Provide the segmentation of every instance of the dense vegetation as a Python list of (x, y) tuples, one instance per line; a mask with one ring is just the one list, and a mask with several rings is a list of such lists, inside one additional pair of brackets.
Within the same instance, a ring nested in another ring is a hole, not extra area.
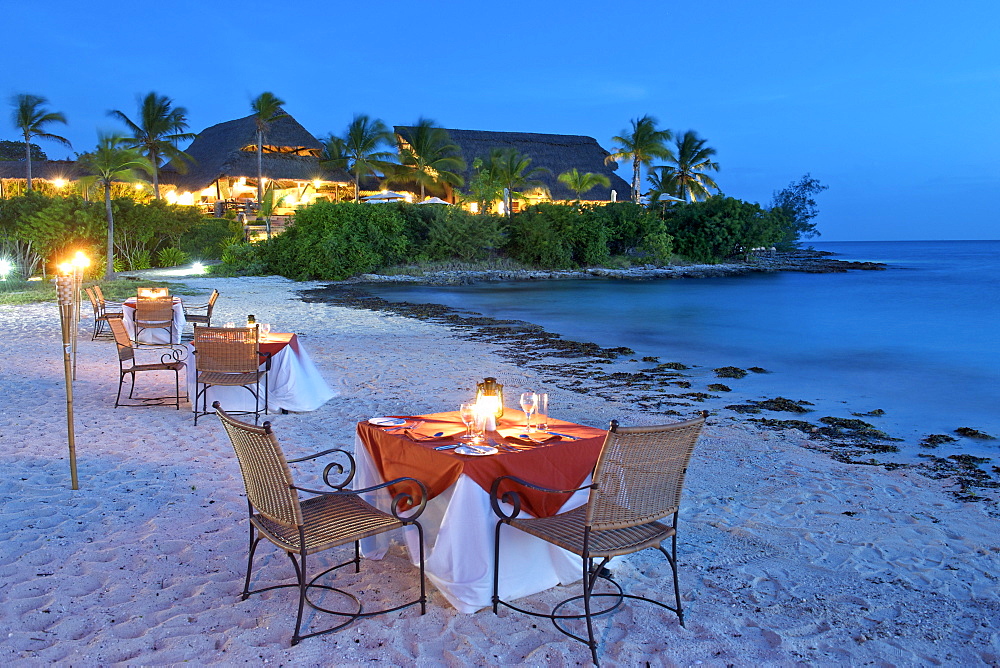
[[(15, 279), (51, 272), (55, 266), (77, 250), (82, 250), (97, 260), (89, 270), (95, 275), (103, 274), (107, 228), (104, 202), (89, 201), (78, 195), (50, 197), (33, 191), (23, 195), (0, 200), (0, 254), (16, 267)], [(173, 266), (192, 260), (219, 259), (236, 234), (242, 240), (242, 229), (225, 219), (206, 218), (193, 207), (169, 205), (161, 200), (142, 203), (124, 197), (111, 200), (114, 214), (115, 271), (138, 270), (161, 266)]]
[(220, 274), (275, 273), (299, 280), (317, 279), (340, 280), (359, 274), (380, 271), (393, 266), (451, 260), (467, 262), (502, 258), (523, 266), (551, 269), (571, 269), (588, 266), (642, 264), (667, 265), (676, 255), (687, 261), (714, 263), (744, 254), (751, 248), (770, 245), (781, 239), (788, 222), (779, 210), (766, 211), (754, 204), (727, 197), (715, 197), (704, 201), (653, 209), (627, 202), (604, 205), (543, 203), (507, 217), (469, 213), (457, 207), (390, 204), (319, 203), (299, 211), (288, 231), (265, 242), (233, 244), (223, 253), (223, 264), (212, 269)]

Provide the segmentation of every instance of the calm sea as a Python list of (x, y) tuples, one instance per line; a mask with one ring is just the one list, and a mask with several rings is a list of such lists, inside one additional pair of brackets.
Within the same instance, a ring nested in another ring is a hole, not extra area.
[[(494, 317), (527, 320), (570, 339), (634, 348), (638, 356), (650, 355), (710, 370), (719, 366), (762, 367), (772, 372), (726, 382), (747, 398), (782, 396), (813, 401), (822, 415), (850, 417), (849, 412), (886, 411), (885, 418), (865, 418), (911, 445), (930, 433), (950, 433), (958, 427), (971, 427), (1000, 437), (1000, 241), (932, 241), (924, 242), (815, 242), (816, 249), (836, 252), (838, 259), (878, 261), (890, 265), (887, 271), (853, 271), (841, 274), (774, 273), (725, 278), (640, 281), (590, 280), (494, 283), (455, 287), (423, 286), (377, 286), (370, 291), (389, 300), (444, 304)], [(961, 452), (999, 455), (1000, 445), (962, 441)]]

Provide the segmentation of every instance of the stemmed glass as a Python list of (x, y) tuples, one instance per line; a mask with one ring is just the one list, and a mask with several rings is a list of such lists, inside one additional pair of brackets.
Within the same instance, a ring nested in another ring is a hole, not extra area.
[(260, 340), (267, 340), (270, 332), (271, 331), (271, 327), (270, 323), (259, 323), (260, 331)]
[(472, 430), (476, 419), (476, 403), (468, 402), (470, 403), (461, 403), (459, 412), (462, 421), (466, 426), (466, 433), (458, 438), (461, 440), (476, 440)]
[(520, 405), (526, 416), (526, 429), (529, 433), (533, 431), (533, 428), (531, 424), (531, 416), (536, 411), (538, 398), (536, 393), (532, 392), (525, 392), (520, 395)]

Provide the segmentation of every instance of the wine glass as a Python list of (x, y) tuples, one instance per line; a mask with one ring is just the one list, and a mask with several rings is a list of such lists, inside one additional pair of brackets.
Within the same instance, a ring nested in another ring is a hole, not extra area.
[(459, 412), (462, 421), (466, 426), (466, 433), (458, 438), (461, 440), (475, 440), (472, 429), (476, 419), (476, 404), (472, 402), (467, 403), (461, 403)]
[(531, 424), (531, 417), (537, 407), (538, 398), (536, 393), (532, 392), (525, 392), (520, 395), (520, 405), (526, 416), (526, 429), (529, 433), (533, 431), (533, 428)]
[(261, 340), (267, 340), (271, 329), (271, 323), (259, 323), (260, 331), (260, 336)]

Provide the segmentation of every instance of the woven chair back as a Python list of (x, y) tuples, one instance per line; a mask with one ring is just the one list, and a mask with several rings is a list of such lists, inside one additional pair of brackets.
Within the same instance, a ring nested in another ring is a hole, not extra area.
[(200, 372), (245, 373), (257, 372), (260, 363), (258, 353), (258, 326), (235, 328), (213, 327), (195, 327), (194, 344), (197, 355), (197, 367)]
[(209, 299), (207, 309), (207, 315), (210, 317), (213, 311), (215, 302), (219, 296), (219, 293), (217, 289), (213, 289), (213, 291)]
[(666, 425), (643, 427), (613, 427), (609, 433), (597, 464), (593, 478), (596, 488), (591, 491), (587, 513), (587, 524), (596, 531), (640, 525), (672, 515), (678, 510), (687, 466), (705, 419), (699, 419)]
[(152, 328), (169, 327), (173, 321), (173, 302), (170, 296), (153, 298), (137, 298), (134, 320), (137, 327)]
[(98, 301), (103, 305), (105, 304), (106, 300), (102, 290), (100, 286), (95, 284), (93, 287), (94, 294), (96, 295)]
[(87, 287), (85, 291), (91, 303), (96, 317), (101, 315), (101, 305), (92, 288)]
[(125, 361), (134, 359), (134, 350), (126, 329), (121, 318), (111, 318), (107, 321), (110, 326), (118, 349), (119, 359)]
[(269, 519), (289, 528), (303, 525), (302, 513), (297, 493), (293, 488), (293, 478), (282, 450), (268, 422), (259, 427), (236, 420), (224, 412), (221, 408), (217, 408), (217, 413), (229, 436), (241, 468), (248, 500), (255, 510)]

